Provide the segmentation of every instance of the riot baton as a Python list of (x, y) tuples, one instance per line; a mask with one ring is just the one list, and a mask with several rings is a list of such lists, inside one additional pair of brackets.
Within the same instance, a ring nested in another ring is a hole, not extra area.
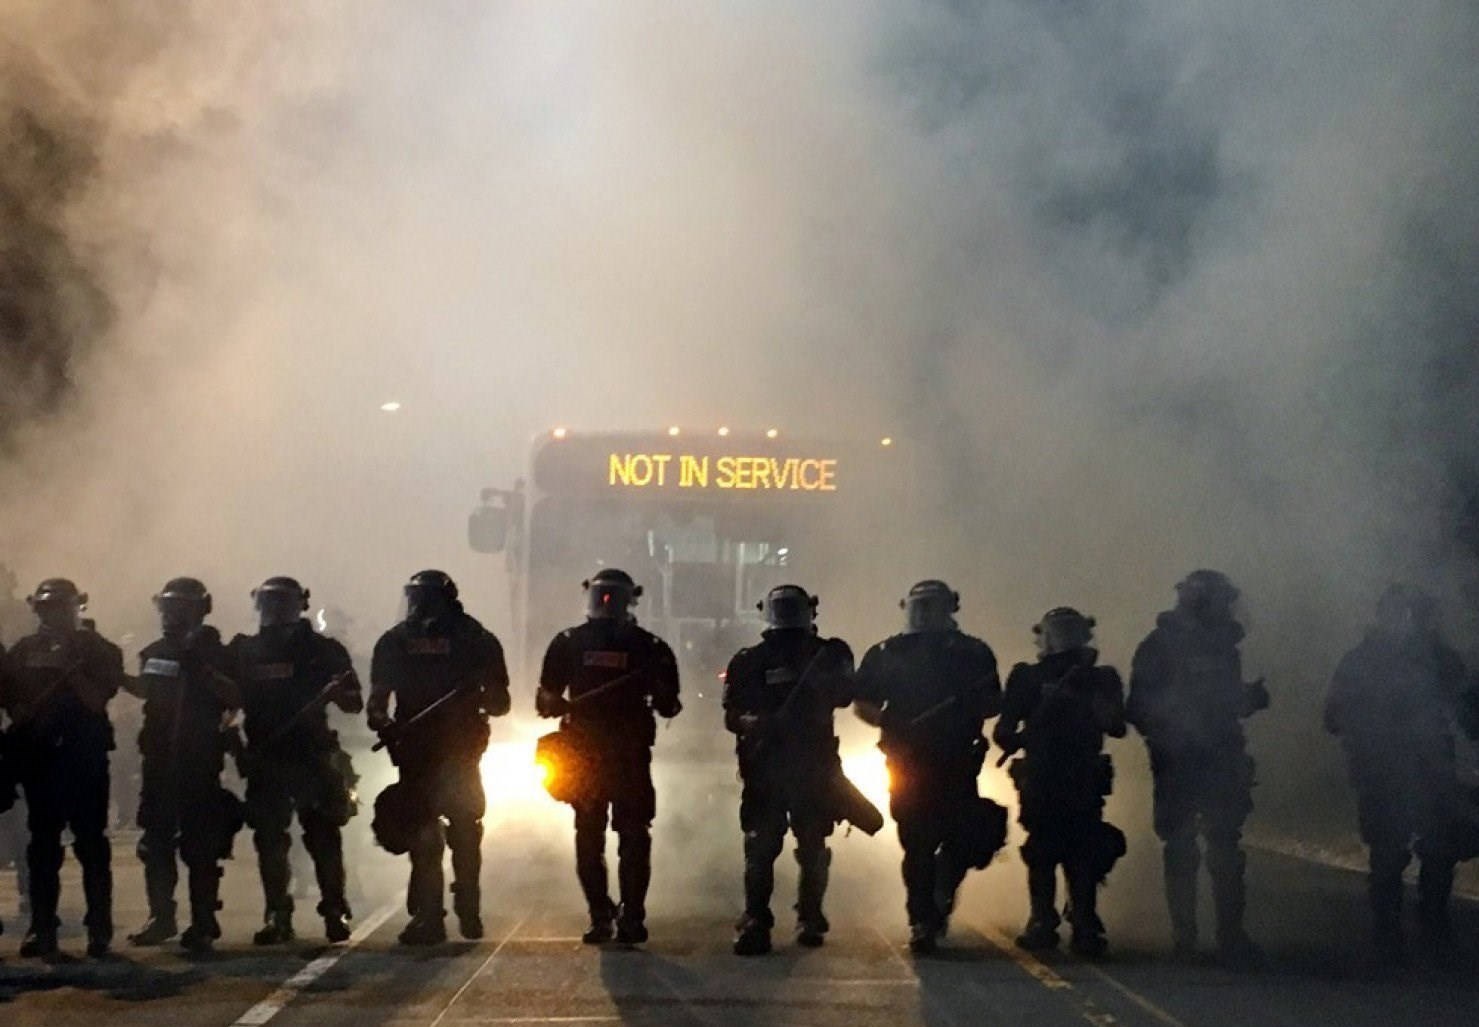
[(386, 748), (390, 742), (384, 735), (393, 729), (397, 735), (406, 731), (425, 719), (433, 713), (456, 698), (472, 691), (466, 688), (456, 688), (442, 696), (403, 722), (394, 722), (381, 732), (379, 740), (371, 747), (371, 752), (377, 752)]
[(271, 748), (281, 741), (308, 714), (327, 701), (342, 684), (354, 674), (353, 669), (333, 677), (310, 701), (299, 709), (263, 743), (262, 748)]

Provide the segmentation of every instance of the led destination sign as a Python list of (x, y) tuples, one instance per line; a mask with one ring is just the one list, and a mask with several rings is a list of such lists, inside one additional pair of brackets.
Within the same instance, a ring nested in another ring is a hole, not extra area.
[(810, 456), (715, 455), (688, 453), (632, 452), (609, 452), (606, 469), (606, 486), (615, 488), (678, 490), (763, 490), (803, 492), (836, 492), (838, 459)]

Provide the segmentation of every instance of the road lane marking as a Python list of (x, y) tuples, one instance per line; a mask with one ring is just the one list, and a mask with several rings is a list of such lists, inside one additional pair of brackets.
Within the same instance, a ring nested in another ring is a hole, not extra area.
[(382, 926), (404, 904), (405, 898), (403, 894), (379, 909), (357, 928), (345, 944), (315, 959), (287, 980), (271, 994), (248, 1010), (232, 1023), (230, 1027), (261, 1027), (276, 1017), (300, 994), (316, 982), (345, 956)]
[[(983, 935), (1022, 969), (1049, 990), (1074, 993), (1063, 997), (1077, 1005), (1081, 1016), (1096, 1027), (1117, 1027), (1119, 1021), (1111, 1014), (1103, 1010), (1089, 997), (1078, 992), (1071, 983), (1029, 952), (1017, 946), (1007, 934), (992, 924), (977, 925)], [(1167, 1027), (1187, 1027), (1184, 1023), (1090, 962), (1076, 963), (1090, 971), (1137, 1007)]]
[(518, 931), (534, 914), (530, 913), (521, 918), (499, 942), (488, 956), (457, 990), (447, 1004), (431, 1023), (429, 1027), (439, 1027), (449, 1011), (461, 998), (475, 981), (502, 951)]
[(1099, 967), (1092, 964), (1085, 964), (1086, 968), (1129, 1001), (1160, 1022), (1168, 1027), (1187, 1027), (1183, 1022), (1151, 1001), (1121, 982)]

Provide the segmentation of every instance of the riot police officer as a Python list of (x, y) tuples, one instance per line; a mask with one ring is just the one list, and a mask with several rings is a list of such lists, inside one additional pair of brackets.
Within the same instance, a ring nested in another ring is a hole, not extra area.
[(450, 846), (454, 873), (453, 906), (463, 938), (476, 939), (483, 937), (480, 903), (482, 821), (486, 803), (478, 764), (489, 742), (488, 717), (505, 715), (510, 709), (509, 682), (503, 651), (496, 637), (463, 610), (454, 581), (442, 571), (426, 570), (413, 575), (405, 587), (407, 617), (377, 640), (372, 661), (368, 724), (386, 738), (400, 774), (400, 785), (417, 823), (400, 825), (407, 832), (411, 869), (407, 906), (412, 918), (399, 937), (402, 944), (431, 945), (445, 940), (443, 856)]
[(240, 688), (226, 673), (230, 658), (217, 630), (203, 622), (212, 609), (211, 595), (198, 578), (172, 578), (153, 599), (160, 617), (162, 637), (140, 650), (140, 677), (125, 687), (144, 701), (142, 729), (137, 740), (144, 765), (137, 821), (142, 833), (137, 850), (144, 867), (149, 918), (128, 940), (138, 946), (160, 945), (177, 934), (175, 891), (178, 879), (177, 856), (186, 865), (191, 918), (180, 944), (189, 951), (207, 951), (221, 934), (216, 916), (222, 859), (229, 853), (231, 839), (240, 826), (238, 800), (220, 787), (226, 744), (224, 730), (233, 712), (241, 707)]
[(1093, 958), (1106, 952), (1104, 926), (1096, 911), (1098, 887), (1124, 850), (1124, 834), (1102, 820), (1103, 805), (1113, 780), (1109, 757), (1101, 752), (1104, 736), (1123, 737), (1126, 732), (1123, 687), (1119, 674), (1111, 667), (1097, 665), (1098, 651), (1091, 646), (1094, 620), (1067, 606), (1049, 610), (1034, 628), (1040, 655), (1034, 664), (1018, 663), (1009, 674), (993, 738), (1006, 756), (1020, 752), (1010, 771), (1020, 797), (1019, 821), (1029, 834), (1020, 852), (1027, 869), (1031, 918), (1016, 943), (1026, 950), (1047, 950), (1058, 945), (1057, 874), (1061, 865), (1067, 882), (1069, 901), (1066, 916), (1072, 929), (1071, 948)]
[(1162, 841), (1166, 895), (1177, 954), (1186, 955), (1196, 952), (1198, 870), (1202, 858), (1197, 835), (1203, 836), (1217, 919), (1216, 934), (1220, 953), (1226, 958), (1249, 961), (1260, 954), (1244, 930), (1246, 856), (1241, 847), (1242, 826), (1252, 810), (1253, 761), (1246, 751), (1242, 720), (1269, 705), (1269, 694), (1262, 681), (1243, 682), (1239, 645), (1245, 634), (1233, 611), (1239, 592), (1223, 573), (1206, 569), (1194, 571), (1176, 586), (1177, 606), (1158, 617), (1157, 625), (1134, 654), (1127, 710), (1128, 719), (1146, 739), (1154, 782), (1154, 825)]
[[(650, 766), (656, 727), (654, 713), (670, 719), (681, 711), (677, 665), (669, 645), (637, 624), (631, 610), (642, 591), (626, 572), (607, 567), (583, 584), (587, 595), (587, 622), (559, 633), (545, 651), (535, 709), (543, 717), (563, 717), (561, 731), (581, 740), (593, 769), (574, 805), (577, 874), (589, 909), (590, 925), (581, 939), (589, 945), (615, 940), (624, 944), (638, 944), (647, 940), (645, 901), (651, 874), (651, 823), (657, 810)], [(620, 907), (610, 899), (605, 854), (608, 818), (618, 837)]]
[(27, 600), (39, 621), (39, 630), (17, 642), (5, 658), (5, 670), (0, 675), (0, 701), (12, 720), (8, 740), (28, 806), (31, 927), (20, 949), (23, 956), (49, 956), (56, 953), (63, 831), (72, 831), (86, 902), (87, 953), (95, 958), (107, 955), (113, 935), (111, 849), (106, 832), (109, 803), (109, 753), (115, 745), (106, 707), (124, 680), (121, 650), (82, 624), (81, 614), (87, 599), (70, 580), (55, 578), (44, 580)]
[(1415, 851), (1420, 860), (1418, 914), (1424, 940), (1441, 954), (1451, 947), (1452, 935), (1448, 909), (1457, 859), (1452, 830), (1461, 796), (1453, 756), (1453, 734), (1459, 727), (1461, 702), (1467, 683), (1463, 661), (1439, 636), (1434, 599), (1419, 589), (1393, 584), (1378, 600), (1375, 624), (1360, 643), (1342, 658), (1333, 676), (1324, 711), (1325, 728), (1339, 738), (1347, 757), (1351, 782), (1357, 794), (1360, 832), (1369, 849), (1369, 894), (1376, 947), (1384, 958), (1399, 963), (1407, 959), (1402, 926), (1403, 874)]
[(995, 655), (985, 642), (961, 631), (955, 619), (960, 597), (943, 581), (931, 579), (916, 583), (901, 604), (906, 614), (906, 631), (879, 643), (866, 652), (856, 674), (855, 710), (866, 722), (879, 727), (890, 775), (891, 808), (904, 852), (902, 870), (906, 889), (911, 951), (923, 955), (934, 951), (947, 926), (956, 891), (969, 866), (981, 864), (976, 852), (980, 844), (971, 828), (981, 801), (975, 784), (985, 756), (984, 721), (999, 712), (1001, 691)]
[(315, 632), (303, 614), (308, 608), (309, 592), (291, 577), (269, 577), (251, 594), (259, 617), (259, 633), (235, 636), (230, 645), (234, 675), (241, 685), (247, 748), (240, 761), (246, 783), (247, 820), (252, 828), (264, 896), (264, 925), (252, 938), (257, 945), (281, 944), (293, 939), (289, 828), (296, 812), (305, 847), (312, 858), (321, 898), (318, 908), (330, 942), (346, 941), (350, 934), (341, 830), (355, 812), (350, 764), (327, 720), (326, 704), (331, 702), (347, 713), (363, 710), (361, 687), (344, 646)]
[(811, 948), (822, 945), (829, 926), (822, 909), (831, 857), (826, 843), (838, 814), (834, 790), (840, 766), (832, 712), (851, 703), (853, 656), (845, 641), (819, 636), (814, 624), (817, 599), (795, 584), (773, 588), (759, 605), (768, 625), (759, 644), (739, 651), (727, 665), (723, 701), (726, 727), (737, 736), (736, 750), (743, 787), (740, 810), (745, 860), (745, 907), (733, 946), (739, 956), (768, 953), (774, 919), (769, 906), (774, 884), (774, 862), (782, 848), (788, 828), (795, 834), (799, 876), (796, 907), (798, 943)]

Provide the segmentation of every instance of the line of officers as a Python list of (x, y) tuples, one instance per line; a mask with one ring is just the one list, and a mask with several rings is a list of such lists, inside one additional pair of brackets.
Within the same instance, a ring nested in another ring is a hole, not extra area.
[[(976, 791), (987, 750), (985, 721), (1018, 790), (1031, 916), (1017, 943), (1027, 949), (1055, 948), (1065, 921), (1074, 951), (1096, 957), (1107, 950), (1096, 894), (1127, 843), (1102, 816), (1114, 775), (1103, 741), (1135, 727), (1147, 741), (1154, 782), (1154, 828), (1163, 845), (1165, 891), (1177, 953), (1196, 952), (1199, 866), (1210, 875), (1218, 952), (1237, 961), (1258, 956), (1245, 928), (1243, 825), (1252, 808), (1254, 772), (1242, 721), (1270, 704), (1265, 683), (1243, 681), (1236, 589), (1223, 573), (1198, 569), (1176, 585), (1177, 600), (1135, 652), (1128, 698), (1117, 670), (1097, 663), (1092, 619), (1067, 606), (1050, 610), (1035, 627), (1039, 659), (1013, 667), (1003, 689), (992, 649), (958, 627), (959, 595), (941, 580), (919, 581), (902, 601), (906, 630), (870, 648), (857, 665), (847, 644), (816, 630), (817, 599), (795, 584), (774, 588), (760, 604), (768, 628), (729, 662), (722, 705), (743, 780), (744, 908), (733, 943), (738, 955), (771, 950), (773, 866), (790, 832), (799, 866), (795, 941), (820, 946), (830, 928), (823, 910), (831, 858), (826, 839), (845, 820), (873, 832), (882, 822), (842, 774), (832, 716), (846, 705), (880, 731), (900, 844), (912, 951), (932, 953), (946, 930), (957, 889), (969, 869), (985, 867), (1006, 840), (1006, 811)], [(63, 830), (70, 830), (82, 872), (88, 954), (105, 956), (113, 939), (111, 856), (106, 829), (112, 732), (106, 706), (120, 689), (143, 698), (141, 842), (150, 918), (129, 940), (206, 951), (218, 937), (220, 865), (244, 821), (252, 827), (266, 914), (253, 943), (270, 946), (294, 939), (288, 831), (295, 814), (316, 872), (325, 937), (339, 943), (351, 936), (340, 830), (355, 812), (353, 767), (327, 722), (326, 706), (365, 715), (400, 772), (376, 801), (373, 829), (384, 848), (411, 856), (404, 944), (433, 945), (446, 939), (444, 853), (452, 851), (451, 906), (463, 938), (483, 936), (479, 887), (484, 797), (478, 763), (489, 741), (489, 719), (510, 712), (509, 682), (500, 642), (461, 607), (455, 583), (441, 571), (422, 571), (405, 585), (406, 616), (374, 648), (368, 702), (344, 646), (315, 632), (306, 617), (309, 592), (291, 577), (270, 577), (253, 592), (260, 630), (225, 643), (206, 621), (212, 598), (198, 579), (174, 578), (155, 596), (162, 636), (141, 651), (138, 675), (125, 674), (121, 651), (82, 620), (86, 597), (67, 579), (44, 580), (28, 599), (40, 626), (0, 659), (0, 709), (6, 711), (0, 801), (22, 788), (28, 803), (31, 924), (21, 954), (42, 957), (56, 953)], [(1370, 896), (1379, 951), (1402, 960), (1402, 874), (1414, 852), (1421, 858), (1419, 914), (1424, 939), (1441, 949), (1451, 943), (1448, 907), (1455, 863), (1479, 853), (1474, 802), (1455, 769), (1454, 738), (1479, 736), (1479, 701), (1460, 660), (1439, 638), (1432, 598), (1398, 585), (1381, 596), (1373, 629), (1339, 664), (1327, 701), (1326, 726), (1346, 747), (1371, 860)], [(670, 646), (638, 625), (632, 611), (642, 590), (625, 572), (605, 568), (586, 582), (587, 619), (553, 639), (543, 661), (535, 709), (561, 724), (539, 747), (555, 764), (551, 793), (573, 805), (577, 874), (591, 916), (585, 942), (644, 942), (656, 798), (650, 766), (657, 720), (680, 714), (678, 668)], [(226, 754), (234, 754), (247, 784), (244, 804), (220, 784)], [(617, 899), (612, 899), (605, 856), (607, 826), (618, 835)], [(189, 924), (180, 932), (175, 899), (180, 863), (188, 876)]]

